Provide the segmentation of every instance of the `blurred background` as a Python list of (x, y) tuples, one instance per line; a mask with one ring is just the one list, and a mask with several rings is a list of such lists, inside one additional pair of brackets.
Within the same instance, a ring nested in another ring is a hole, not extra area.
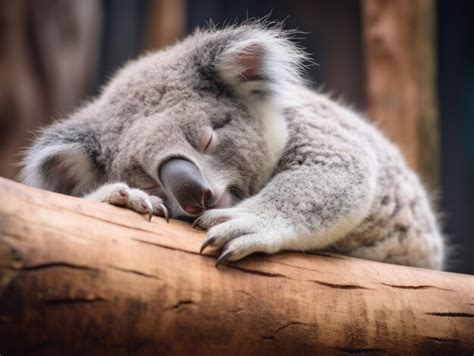
[(314, 87), (323, 88), (370, 117), (401, 149), (411, 166), (416, 170), (433, 193), (435, 203), (439, 209), (452, 252), (448, 270), (474, 274), (474, 145), (474, 2), (441, 0), (276, 0), (258, 1), (242, 0), (0, 0), (0, 176), (15, 179), (20, 151), (28, 145), (37, 129), (65, 115), (85, 100), (99, 93), (101, 88), (118, 68), (144, 51), (158, 49), (173, 43), (200, 26), (204, 28), (210, 19), (217, 23), (241, 21), (247, 18), (268, 16), (270, 20), (285, 20), (285, 27), (302, 31), (300, 43), (310, 52), (317, 65), (311, 66), (306, 75)]

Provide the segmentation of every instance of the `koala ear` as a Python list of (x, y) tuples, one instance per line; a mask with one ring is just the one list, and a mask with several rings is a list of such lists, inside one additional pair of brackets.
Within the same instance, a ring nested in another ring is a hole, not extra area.
[(263, 57), (264, 49), (259, 43), (254, 43), (242, 48), (236, 48), (234, 47), (227, 50), (222, 54), (221, 60), (218, 65), (220, 70), (221, 76), (233, 83), (236, 84), (262, 80), (264, 79), (263, 74)]
[(277, 29), (267, 29), (254, 27), (237, 28), (228, 44), (216, 59), (216, 66), (221, 77), (239, 93), (246, 95), (274, 94), (286, 90), (290, 86), (302, 84), (301, 70), (306, 54), (294, 43), (290, 39), (285, 31)]
[(91, 155), (95, 148), (90, 148), (91, 137), (81, 140), (77, 137), (62, 137), (54, 133), (50, 130), (40, 136), (36, 143), (28, 150), (22, 163), (23, 168), (20, 174), (20, 179), (23, 183), (43, 189), (65, 194), (78, 196), (82, 195), (92, 189), (98, 180), (98, 170)]

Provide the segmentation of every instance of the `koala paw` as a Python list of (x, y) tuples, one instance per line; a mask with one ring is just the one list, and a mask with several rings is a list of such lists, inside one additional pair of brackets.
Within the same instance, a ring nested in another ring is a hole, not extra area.
[(223, 250), (216, 262), (216, 266), (225, 261), (236, 261), (245, 257), (253, 253), (260, 252), (271, 254), (277, 252), (280, 248), (278, 241), (277, 229), (273, 227), (271, 219), (265, 219), (256, 215), (251, 212), (239, 207), (234, 208), (209, 210), (195, 220), (193, 226), (208, 229), (208, 237), (202, 245), (200, 254), (209, 246)]
[(159, 215), (166, 218), (167, 221), (169, 221), (168, 211), (160, 197), (150, 195), (139, 189), (130, 188), (126, 183), (113, 183), (109, 184), (106, 184), (100, 187), (95, 191), (83, 197), (89, 200), (107, 203), (118, 206), (126, 207), (139, 213), (143, 214), (147, 213), (150, 221), (154, 215)]

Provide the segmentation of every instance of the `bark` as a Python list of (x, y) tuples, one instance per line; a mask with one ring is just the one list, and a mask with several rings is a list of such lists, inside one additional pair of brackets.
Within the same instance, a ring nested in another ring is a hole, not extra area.
[(382, 129), (400, 148), (411, 167), (420, 173), (425, 183), (434, 188), (438, 188), (439, 172), (439, 145), (438, 112), (435, 80), (435, 2), (431, 0), (363, 0), (361, 10), (363, 22), (363, 38), (366, 60), (368, 112)]
[(31, 188), (0, 178), (0, 352), (6, 355), (36, 353), (49, 355), (62, 354), (92, 355), (109, 354), (283, 354), (350, 353), (391, 354), (471, 354), (474, 350), (474, 277), (366, 261), (327, 254), (316, 255), (291, 253), (268, 256), (253, 256), (238, 263), (231, 263), (215, 268), (215, 256), (211, 253), (202, 256), (197, 253), (205, 233), (193, 229), (186, 223), (172, 221), (168, 224), (159, 217), (148, 223), (146, 217), (124, 209)]

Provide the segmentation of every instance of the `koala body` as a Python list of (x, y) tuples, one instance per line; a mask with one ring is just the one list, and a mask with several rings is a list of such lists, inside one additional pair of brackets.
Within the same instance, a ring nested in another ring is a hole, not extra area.
[(219, 260), (237, 260), (255, 252), (273, 253), (283, 250), (309, 251), (327, 249), (362, 258), (435, 269), (442, 269), (444, 254), (443, 240), (426, 193), (415, 174), (407, 167), (398, 150), (375, 128), (358, 115), (323, 95), (308, 89), (301, 77), (301, 66), (306, 56), (282, 30), (257, 24), (248, 24), (229, 28), (199, 31), (172, 47), (147, 55), (126, 65), (109, 83), (98, 98), (86, 104), (75, 113), (45, 129), (26, 154), (21, 178), (25, 183), (45, 189), (127, 207), (142, 213), (164, 215), (192, 221), (209, 232), (204, 245), (222, 249)]

